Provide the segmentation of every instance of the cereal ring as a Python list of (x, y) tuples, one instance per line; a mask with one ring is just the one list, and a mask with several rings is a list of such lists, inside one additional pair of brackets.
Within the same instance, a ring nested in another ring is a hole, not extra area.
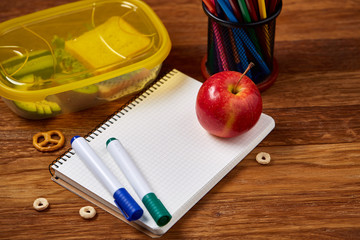
[(96, 210), (91, 206), (84, 206), (86, 207), (82, 207), (79, 211), (80, 216), (85, 219), (89, 219), (93, 218), (96, 214)]
[(270, 163), (271, 157), (269, 156), (271, 155), (265, 152), (261, 152), (259, 153), (258, 153), (256, 157), (256, 161), (261, 164), (266, 164)]
[[(53, 131), (44, 132), (40, 132), (34, 135), (33, 138), (33, 144), (36, 149), (42, 152), (48, 152), (57, 150), (63, 146), (65, 142), (65, 140), (64, 136), (60, 131), (56, 130), (51, 130)], [(53, 138), (53, 136), (57, 136), (59, 138)], [(43, 140), (39, 142), (39, 138), (40, 139), (43, 138)]]
[(48, 199), (43, 198), (39, 198), (37, 199), (33, 202), (33, 206), (35, 210), (40, 211), (42, 211), (48, 208), (49, 204), (47, 200)]

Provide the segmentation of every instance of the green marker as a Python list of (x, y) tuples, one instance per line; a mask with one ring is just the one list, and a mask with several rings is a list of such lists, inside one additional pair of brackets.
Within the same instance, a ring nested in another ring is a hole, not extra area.
[(134, 163), (120, 142), (120, 141), (115, 138), (109, 138), (106, 143), (107, 149), (112, 157), (117, 163), (126, 177), (149, 212), (150, 214), (157, 224), (157, 225), (161, 227), (165, 225), (170, 221), (172, 217), (160, 200), (157, 197), (151, 189), (147, 182)]

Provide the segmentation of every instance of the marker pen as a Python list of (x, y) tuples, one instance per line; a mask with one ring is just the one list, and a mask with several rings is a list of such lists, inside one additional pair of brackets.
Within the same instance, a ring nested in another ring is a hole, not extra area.
[(156, 196), (143, 176), (136, 166), (135, 164), (122, 145), (118, 139), (114, 138), (109, 138), (106, 143), (107, 149), (112, 157), (113, 157), (132, 186), (135, 190), (137, 194), (142, 201), (159, 227), (166, 225), (172, 217), (160, 200)]
[(143, 213), (142, 209), (131, 196), (112, 173), (106, 166), (100, 158), (90, 146), (85, 139), (79, 136), (76, 136), (71, 139), (71, 144), (76, 153), (89, 169), (103, 185), (107, 188), (110, 193), (112, 193), (116, 204), (127, 220), (131, 221), (139, 219)]

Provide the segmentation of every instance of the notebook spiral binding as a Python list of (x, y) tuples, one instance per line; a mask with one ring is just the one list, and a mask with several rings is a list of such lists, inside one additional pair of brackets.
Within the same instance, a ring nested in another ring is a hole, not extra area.
[[(167, 81), (174, 75), (178, 72), (176, 69), (174, 69), (168, 73), (164, 76), (140, 92), (132, 98), (121, 107), (99, 124), (87, 134), (83, 137), (89, 142), (92, 141), (89, 139), (94, 139), (100, 134), (117, 121), (124, 115), (135, 107), (143, 101), (155, 91), (163, 84)], [(48, 168), (50, 173), (54, 178), (54, 173), (52, 167), (53, 165), (57, 168), (65, 162), (69, 158), (76, 153), (71, 149), (73, 148), (69, 148), (61, 155), (56, 159), (49, 164)]]

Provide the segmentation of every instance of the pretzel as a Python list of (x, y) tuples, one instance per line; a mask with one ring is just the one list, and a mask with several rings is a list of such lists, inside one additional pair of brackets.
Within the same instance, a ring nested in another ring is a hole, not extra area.
[(256, 161), (261, 164), (265, 164), (263, 165), (270, 163), (271, 157), (269, 156), (271, 155), (265, 152), (261, 152), (259, 153), (258, 153), (256, 157)]
[[(34, 135), (33, 138), (33, 144), (36, 149), (42, 152), (47, 152), (54, 151), (60, 148), (64, 145), (65, 141), (64, 135), (59, 131), (57, 130), (50, 130), (52, 131), (44, 132), (40, 132)], [(60, 139), (52, 138), (52, 136), (53, 136), (58, 136), (59, 138)], [(38, 142), (40, 138), (44, 138), (44, 140), (40, 142)]]
[(85, 219), (89, 219), (93, 218), (96, 214), (96, 210), (91, 206), (84, 206), (86, 207), (82, 207), (79, 211), (80, 216)]

